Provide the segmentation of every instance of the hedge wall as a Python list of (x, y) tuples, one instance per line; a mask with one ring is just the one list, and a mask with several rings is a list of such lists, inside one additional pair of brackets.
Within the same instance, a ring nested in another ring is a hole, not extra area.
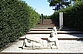
[[(60, 10), (59, 10), (52, 15), (51, 18), (52, 18), (56, 21), (59, 22), (59, 12), (63, 12), (64, 14), (64, 26), (72, 28), (79, 30), (83, 30), (83, 1), (78, 1), (80, 2), (76, 2), (72, 8), (72, 6), (65, 8), (64, 8)], [(58, 24), (59, 24), (59, 23), (58, 22)]]
[(40, 17), (38, 13), (34, 12), (36, 11), (34, 10), (24, 2), (19, 0), (0, 0), (0, 48), (1, 48), (10, 42), (12, 42), (16, 40), (18, 38), (23, 35), (28, 31), (29, 31), (29, 30), (32, 26), (36, 24), (39, 18)]

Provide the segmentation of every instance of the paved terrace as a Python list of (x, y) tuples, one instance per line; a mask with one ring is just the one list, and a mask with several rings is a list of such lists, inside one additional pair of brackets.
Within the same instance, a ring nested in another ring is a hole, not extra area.
[[(53, 27), (54, 27), (54, 23), (53, 25), (51, 20), (46, 21), (48, 20), (46, 20), (44, 23), (44, 25), (40, 24), (31, 29), (30, 32), (27, 32), (26, 35), (23, 36), (18, 39), (20, 40), (18, 40), (8, 47), (2, 51), (0, 52), (3, 53), (9, 53), (7, 54), (11, 53), (9, 54), (14, 53), (18, 53), (22, 54), (27, 53), (40, 53), (38, 54), (43, 53), (48, 53), (46, 54), (51, 53), (57, 53), (55, 54), (60, 53), (58, 54), (62, 53), (62, 54), (66, 53), (70, 53), (73, 54), (71, 53), (77, 54), (75, 53), (79, 54), (77, 53), (83, 53), (83, 32), (75, 31), (67, 31), (69, 30), (65, 31), (58, 31), (58, 34), (56, 35), (59, 40), (58, 43), (59, 41), (59, 48), (57, 49), (37, 49), (33, 50), (33, 49), (27, 47), (27, 48), (22, 49), (19, 47), (22, 47), (23, 43), (23, 39), (26, 37), (24, 36), (29, 37), (35, 37), (44, 38), (48, 38), (49, 37)], [(48, 23), (49, 21), (49, 25)]]
[[(2, 51), (3, 52), (8, 52), (12, 53), (10, 52), (24, 53), (83, 53), (83, 41), (81, 40), (59, 40), (59, 48), (57, 49), (34, 49), (36, 50), (26, 48), (22, 49), (18, 47), (22, 47), (23, 41), (23, 40), (20, 39), (22, 39), (26, 36), (29, 37), (35, 37), (44, 38), (48, 38), (50, 34), (49, 34), (27, 34), (19, 38), (20, 40), (19, 40), (18, 41), (14, 43), (10, 46)], [(83, 38), (83, 34), (58, 34), (57, 37), (60, 38)], [(51, 32), (49, 31), (43, 31), (46, 32)], [(38, 33), (38, 31), (35, 31), (36, 32)], [(30, 31), (33, 32), (34, 32), (34, 31)], [(40, 30), (39, 32), (41, 32)]]

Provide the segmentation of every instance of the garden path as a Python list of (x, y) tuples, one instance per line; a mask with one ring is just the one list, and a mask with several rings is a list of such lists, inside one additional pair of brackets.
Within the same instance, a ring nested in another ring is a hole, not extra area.
[(37, 25), (28, 32), (25, 34), (27, 35), (25, 35), (21, 37), (20, 37), (18, 41), (13, 43), (12, 45), (2, 51), (2, 53), (24, 53), (22, 54), (29, 53), (57, 53), (55, 54), (60, 53), (83, 53), (83, 32), (77, 31), (56, 31), (58, 32), (57, 36), (59, 41), (59, 46), (61, 46), (57, 49), (38, 49), (34, 50), (26, 48), (24, 49), (18, 48), (21, 47), (23, 43), (23, 38), (24, 40), (25, 36), (34, 37), (47, 38), (49, 37), (52, 30), (52, 28), (56, 25), (52, 24), (51, 20), (49, 23), (49, 19), (47, 24), (47, 21), (45, 21), (46, 23), (45, 24), (41, 24)]

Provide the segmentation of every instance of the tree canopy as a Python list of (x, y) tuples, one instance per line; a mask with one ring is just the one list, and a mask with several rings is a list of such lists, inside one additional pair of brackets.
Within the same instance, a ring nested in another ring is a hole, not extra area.
[(80, 1), (82, 0), (69, 0), (71, 1), (65, 0), (48, 0), (49, 4), (50, 2), (49, 6), (55, 6), (55, 9), (53, 10), (58, 10), (66, 6), (69, 6), (71, 3), (72, 1), (76, 2), (74, 1)]
[(55, 6), (55, 10), (58, 10), (64, 7), (64, 6), (68, 6), (69, 4), (69, 2), (62, 0), (48, 0), (49, 4), (50, 2), (49, 6)]

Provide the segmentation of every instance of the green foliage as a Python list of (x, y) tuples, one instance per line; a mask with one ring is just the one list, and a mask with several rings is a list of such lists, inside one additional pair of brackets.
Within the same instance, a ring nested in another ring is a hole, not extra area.
[(53, 10), (58, 10), (62, 8), (64, 8), (64, 4), (65, 6), (69, 6), (70, 2), (66, 2), (65, 0), (48, 0), (49, 4), (50, 2), (49, 6), (55, 6), (55, 9)]
[(44, 19), (50, 19), (50, 16), (45, 15), (44, 17), (43, 15)]
[(57, 11), (58, 12), (55, 12), (51, 17), (54, 19), (56, 19), (54, 20), (58, 22), (59, 20), (58, 21), (59, 17), (59, 12), (64, 12), (64, 26), (73, 28), (83, 30), (83, 14), (82, 16), (83, 12), (83, 1), (79, 1), (75, 3), (73, 7), (72, 6), (65, 8), (62, 9)]
[(23, 35), (28, 31), (29, 31), (30, 28), (34, 26), (37, 22), (39, 18), (39, 14), (34, 11), (36, 10), (34, 10), (24, 2), (19, 0), (0, 0), (0, 48), (4, 46), (10, 42), (14, 41), (18, 38)]

